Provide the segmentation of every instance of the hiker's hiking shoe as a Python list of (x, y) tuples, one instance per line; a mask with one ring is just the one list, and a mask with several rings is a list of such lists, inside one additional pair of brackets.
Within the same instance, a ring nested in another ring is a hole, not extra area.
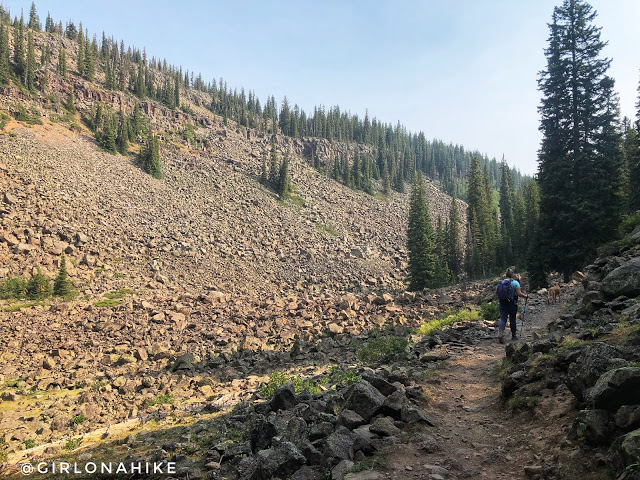
[(504, 344), (504, 334), (500, 334), (498, 337), (498, 343), (500, 344)]

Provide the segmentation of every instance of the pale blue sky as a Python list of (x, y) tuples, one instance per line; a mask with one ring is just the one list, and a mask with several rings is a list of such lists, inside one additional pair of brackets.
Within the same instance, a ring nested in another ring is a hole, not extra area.
[[(423, 130), (427, 137), (457, 143), (500, 159), (503, 153), (510, 164), (531, 175), (537, 170), (537, 151), (540, 141), (537, 107), (541, 101), (537, 86), (538, 73), (545, 65), (544, 54), (552, 10), (562, 0), (459, 0), (455, 2), (415, 1), (171, 1), (142, 2), (115, 0), (103, 2), (39, 0), (36, 4), (42, 23), (49, 10), (55, 20), (81, 22), (100, 38), (102, 31), (137, 47), (146, 47), (148, 55), (159, 57), (194, 72), (201, 72), (206, 81), (222, 76), (230, 86), (254, 90), (262, 101), (271, 93), (279, 103), (284, 95), (309, 112), (315, 104), (337, 105), (363, 117), (365, 110), (387, 123), (400, 121), (413, 131)], [(640, 17), (640, 0), (591, 0), (599, 15), (595, 23), (602, 28), (602, 38), (610, 43), (603, 52), (614, 60), (609, 74), (616, 79), (616, 89), (620, 95), (622, 114), (634, 118), (640, 67), (640, 29), (632, 28)], [(27, 15), (31, 1), (2, 1), (16, 15), (22, 7)]]

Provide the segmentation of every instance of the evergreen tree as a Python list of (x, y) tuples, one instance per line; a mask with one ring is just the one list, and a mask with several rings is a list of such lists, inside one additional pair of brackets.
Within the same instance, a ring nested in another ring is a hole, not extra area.
[(57, 70), (60, 75), (61, 75), (63, 79), (66, 79), (67, 70), (66, 55), (64, 48), (61, 48), (60, 51), (58, 59), (58, 66)]
[(565, 281), (569, 280), (571, 272), (595, 255), (596, 247), (616, 234), (621, 208), (621, 173), (622, 159), (618, 129), (618, 103), (612, 78), (606, 75), (611, 60), (599, 56), (605, 44), (600, 38), (600, 29), (592, 24), (596, 14), (584, 0), (565, 0), (561, 6), (555, 8), (550, 29), (549, 45), (545, 52), (547, 59), (547, 69), (541, 72), (539, 87), (543, 95), (540, 111), (543, 138), (539, 156), (540, 213), (540, 249), (548, 253), (549, 266), (563, 272)]
[(154, 135), (150, 135), (145, 145), (141, 148), (140, 157), (140, 163), (143, 167), (145, 171), (155, 178), (160, 179), (162, 178), (161, 165), (159, 155), (159, 146), (157, 137)]
[(36, 274), (33, 275), (27, 284), (27, 294), (30, 299), (40, 300), (46, 298), (50, 296), (52, 292), (52, 288), (49, 279), (43, 275), (39, 267), (38, 266)]
[(455, 280), (458, 280), (462, 271), (462, 254), (461, 241), (460, 218), (456, 197), (453, 195), (449, 213), (449, 217), (447, 226), (446, 245), (446, 256), (448, 265)]
[(42, 28), (39, 17), (36, 11), (36, 7), (34, 2), (32, 2), (31, 5), (30, 10), (30, 14), (29, 19), (28, 28), (39, 32)]
[(26, 65), (24, 43), (24, 21), (22, 15), (21, 17), (17, 29), (14, 34), (13, 56), (13, 60), (15, 67), (15, 72), (18, 78), (22, 80), (24, 76), (26, 69)]
[(503, 156), (501, 167), (501, 177), (499, 202), (500, 216), (500, 241), (499, 241), (501, 256), (498, 260), (500, 264), (505, 266), (512, 265), (514, 258), (514, 247), (513, 243), (514, 231), (514, 197), (511, 182), (512, 184), (511, 172)]
[(280, 167), (278, 179), (278, 194), (282, 200), (289, 198), (291, 194), (291, 181), (289, 171), (289, 154), (287, 153), (284, 157)]
[(408, 223), (407, 242), (409, 261), (408, 271), (409, 285), (409, 290), (414, 291), (421, 290), (434, 284), (437, 266), (437, 260), (435, 252), (435, 238), (426, 200), (426, 189), (422, 176), (419, 174), (415, 176), (411, 192)]
[(28, 32), (27, 54), (24, 77), (24, 85), (30, 90), (35, 90), (34, 84), (36, 64), (35, 57), (33, 31)]
[(279, 184), (279, 173), (278, 158), (275, 141), (275, 138), (272, 138), (271, 144), (270, 157), (269, 182), (272, 188), (276, 188)]
[(66, 259), (64, 254), (61, 259), (60, 267), (57, 275), (54, 281), (53, 290), (53, 295), (65, 297), (71, 294), (73, 290), (73, 287), (68, 277), (66, 266)]
[(267, 163), (266, 156), (267, 158), (266, 151), (264, 151), (262, 157), (261, 173), (260, 177), (260, 181), (263, 185), (267, 185), (269, 180), (269, 177)]
[(119, 112), (118, 133), (116, 139), (117, 149), (120, 154), (125, 155), (128, 153), (128, 132), (129, 130), (127, 117), (123, 114), (122, 107)]
[(383, 175), (383, 191), (384, 195), (388, 196), (392, 194), (391, 186), (391, 182), (389, 173), (387, 169), (385, 169)]
[(1, 21), (0, 24), (0, 85), (8, 84), (10, 77), (9, 50), (9, 46), (8, 27), (5, 27)]
[(78, 52), (76, 62), (77, 67), (77, 71), (79, 75), (84, 76), (85, 74), (85, 45), (84, 34), (82, 29), (82, 25), (80, 23), (80, 28), (76, 37), (78, 45)]
[(630, 212), (633, 213), (640, 210), (640, 188), (637, 187), (640, 185), (640, 84), (639, 82), (638, 91), (639, 95), (637, 104), (637, 114), (633, 136), (635, 140), (630, 139), (629, 143), (630, 145), (629, 151), (627, 155), (628, 160), (629, 180), (629, 198), (628, 203)]

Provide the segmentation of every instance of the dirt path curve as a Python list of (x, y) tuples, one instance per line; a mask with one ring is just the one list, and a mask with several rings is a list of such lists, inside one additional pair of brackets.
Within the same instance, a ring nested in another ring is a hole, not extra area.
[[(505, 347), (494, 340), (485, 340), (473, 346), (461, 349), (440, 365), (434, 375), (423, 381), (430, 400), (430, 409), (437, 423), (437, 429), (423, 429), (412, 437), (411, 442), (394, 446), (379, 470), (379, 478), (440, 480), (461, 478), (514, 479), (525, 479), (524, 465), (538, 465), (549, 460), (549, 443), (561, 442), (564, 435), (559, 421), (554, 423), (559, 427), (550, 430), (548, 422), (536, 420), (530, 413), (511, 413), (500, 401), (500, 383), (495, 372), (505, 356)], [(548, 305), (539, 298), (536, 306), (529, 306), (526, 316), (526, 340), (532, 340), (533, 331), (542, 329), (560, 314), (563, 304)], [(546, 406), (553, 426), (553, 416), (564, 417), (570, 401), (554, 405), (553, 392), (548, 392)], [(518, 319), (518, 330), (522, 325)]]

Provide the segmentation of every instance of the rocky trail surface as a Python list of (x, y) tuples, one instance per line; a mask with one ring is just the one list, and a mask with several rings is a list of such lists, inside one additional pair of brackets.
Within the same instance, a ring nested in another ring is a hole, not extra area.
[[(545, 469), (557, 471), (557, 460), (553, 455), (566, 433), (567, 414), (574, 407), (569, 395), (555, 395), (551, 389), (540, 399), (535, 416), (528, 412), (522, 412), (506, 403), (501, 396), (502, 383), (498, 375), (505, 357), (505, 345), (498, 344), (494, 336), (476, 344), (453, 350), (450, 358), (442, 362), (422, 384), (428, 395), (437, 423), (435, 432), (418, 432), (406, 443), (393, 446), (379, 469), (380, 477), (372, 475), (351, 478), (395, 478), (440, 480), (465, 478), (510, 479), (529, 478)], [(518, 342), (529, 341), (545, 334), (544, 328), (558, 317), (571, 294), (564, 294), (560, 303), (548, 305), (541, 298), (525, 315), (525, 336), (521, 336)], [(566, 472), (561, 478), (585, 478)], [(519, 335), (522, 323), (518, 318)]]

